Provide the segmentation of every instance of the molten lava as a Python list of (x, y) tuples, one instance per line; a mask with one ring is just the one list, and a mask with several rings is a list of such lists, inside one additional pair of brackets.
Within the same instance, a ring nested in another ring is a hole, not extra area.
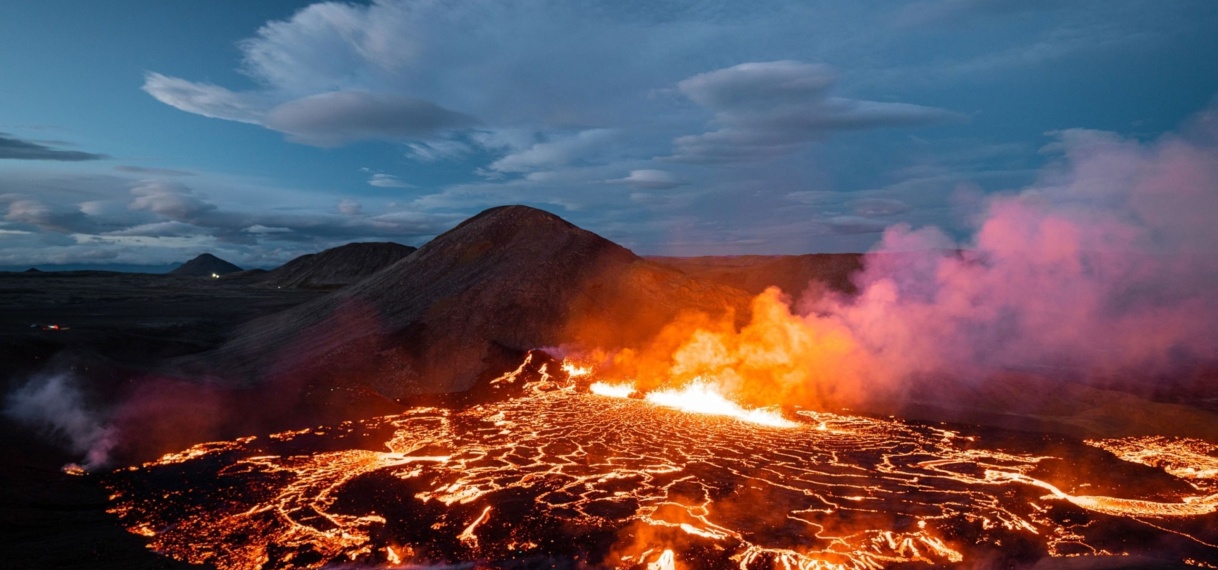
[(623, 381), (601, 380), (586, 391), (541, 372), (548, 386), (504, 401), (460, 408), (416, 408), (399, 415), (265, 437), (205, 444), (107, 476), (115, 512), (131, 532), (149, 537), (151, 549), (173, 558), (230, 569), (315, 568), (347, 562), (397, 565), (474, 562), (482, 566), (578, 564), (628, 568), (793, 568), (875, 569), (897, 564), (1029, 564), (1044, 556), (1147, 556), (1162, 561), (1218, 565), (1218, 496), (1213, 493), (1216, 447), (1194, 440), (1151, 438), (1082, 442), (806, 411), (788, 417), (731, 403), (707, 383), (639, 392)]
[(698, 377), (688, 385), (680, 389), (670, 389), (658, 390), (647, 394), (645, 400), (657, 405), (692, 413), (725, 416), (751, 423), (774, 427), (795, 427), (797, 424), (782, 417), (780, 413), (771, 410), (759, 409), (745, 409), (738, 404), (727, 399), (713, 386)]

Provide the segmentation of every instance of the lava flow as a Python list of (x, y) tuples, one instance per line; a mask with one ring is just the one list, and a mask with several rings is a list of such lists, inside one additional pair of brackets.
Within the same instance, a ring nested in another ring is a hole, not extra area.
[(641, 395), (627, 382), (599, 381), (587, 370), (550, 377), (542, 367), (542, 382), (508, 400), (458, 408), (419, 407), (398, 415), (259, 438), (205, 444), (106, 476), (115, 512), (131, 532), (149, 537), (149, 547), (169, 557), (226, 569), (315, 568), (344, 563), (387, 566), (473, 562), (488, 567), (546, 566), (648, 568), (797, 568), (874, 569), (900, 564), (951, 565), (1030, 564), (1046, 556), (1128, 556), (1204, 566), (1218, 564), (1217, 447), (1195, 440), (1148, 438), (1086, 442), (809, 411), (747, 410), (725, 399), (708, 383)]

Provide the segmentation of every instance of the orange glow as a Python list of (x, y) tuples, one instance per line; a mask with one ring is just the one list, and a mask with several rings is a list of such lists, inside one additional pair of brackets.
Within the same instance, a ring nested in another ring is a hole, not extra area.
[(798, 424), (784, 418), (777, 411), (761, 409), (746, 409), (724, 397), (715, 387), (708, 384), (699, 378), (680, 389), (668, 389), (651, 392), (645, 396), (646, 401), (657, 405), (691, 413), (731, 417), (741, 421), (773, 427), (794, 427)]
[(87, 472), (83, 467), (78, 464), (74, 463), (70, 463), (65, 465), (61, 469), (61, 471), (66, 474), (76, 476), (84, 476)]
[(386, 554), (386, 558), (389, 563), (395, 565), (400, 565), (403, 561), (399, 553), (391, 546), (385, 547)]
[(627, 398), (636, 391), (632, 384), (618, 384), (602, 382), (594, 382), (589, 386), (589, 390), (595, 394), (610, 397), (623, 398)]
[[(673, 569), (694, 552), (720, 552), (733, 566), (802, 569), (874, 569), (909, 563), (939, 565), (971, 561), (972, 542), (959, 540), (953, 528), (967, 527), (981, 542), (1001, 547), (1005, 540), (1037, 540), (1048, 556), (1109, 556), (1123, 552), (1095, 531), (1096, 519), (1070, 515), (1069, 508), (1138, 522), (1198, 545), (1192, 559), (1202, 565), (1218, 561), (1207, 549), (1215, 542), (1204, 524), (1218, 515), (1218, 495), (1206, 490), (1213, 448), (1196, 440), (1140, 439), (1088, 441), (1089, 445), (1112, 450), (1127, 461), (1161, 465), (1174, 477), (1198, 486), (1199, 493), (1165, 489), (1142, 497), (1081, 494), (1092, 485), (1040, 479), (1040, 464), (1056, 458), (984, 447), (984, 438), (927, 425), (803, 410), (784, 430), (697, 413), (671, 413), (652, 401), (558, 389), (461, 409), (415, 408), (400, 415), (263, 438), (203, 444), (143, 466), (114, 473), (111, 511), (134, 533), (147, 537), (153, 550), (190, 562), (208, 563), (224, 570), (255, 570), (269, 563), (316, 569), (331, 561), (402, 564), (448, 556), (468, 561), (554, 547), (555, 541), (538, 530), (616, 527), (622, 534), (603, 564)], [(392, 428), (385, 452), (359, 448), (308, 453), (293, 440), (323, 432), (338, 435)], [(142, 485), (146, 474), (169, 470), (199, 477), (213, 468), (216, 480), (239, 484), (246, 494), (209, 496), (210, 485), (170, 490)], [(351, 503), (347, 489), (370, 477), (390, 496), (403, 491), (426, 508), (384, 512), (374, 503)], [(407, 523), (423, 525), (459, 544), (455, 552), (438, 553), (411, 536), (385, 536), (386, 529)], [(709, 386), (653, 392), (682, 399)], [(311, 553), (308, 562), (289, 558), (298, 552)]]
[(479, 517), (469, 524), (458, 537), (460, 541), (468, 547), (475, 548), (478, 546), (478, 538), (475, 533), (478, 526), (487, 520), (492, 508), (491, 506), (486, 506)]
[(676, 570), (675, 557), (674, 553), (671, 549), (666, 549), (661, 554), (656, 561), (652, 562), (647, 565), (647, 570)]
[(635, 379), (636, 387), (645, 392), (690, 385), (696, 381), (724, 398), (748, 407), (764, 407), (782, 404), (821, 408), (829, 405), (856, 402), (863, 398), (881, 395), (871, 370), (867, 356), (847, 328), (833, 319), (814, 316), (802, 317), (794, 314), (777, 289), (770, 289), (753, 299), (752, 320), (738, 332), (730, 317), (714, 322), (703, 316), (687, 316), (667, 326), (649, 346), (638, 350), (623, 350), (614, 355), (602, 376)]
[(564, 359), (561, 368), (567, 374), (570, 379), (575, 379), (588, 376), (592, 373), (592, 367), (580, 366), (574, 363)]
[(1104, 440), (1086, 440), (1087, 444), (1107, 451), (1126, 461), (1163, 469), (1167, 473), (1190, 482), (1193, 487), (1201, 491), (1218, 492), (1218, 445), (1191, 438), (1170, 438), (1154, 436)]

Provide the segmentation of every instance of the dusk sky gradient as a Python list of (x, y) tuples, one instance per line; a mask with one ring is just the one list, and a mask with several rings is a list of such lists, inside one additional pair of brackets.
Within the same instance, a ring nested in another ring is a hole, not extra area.
[(1140, 144), (1183, 133), (1201, 116), (1215, 111), (1218, 74), (1218, 3), (1210, 0), (1004, 0), (671, 2), (555, 0), (385, 0), (369, 3), (250, 2), (245, 0), (127, 0), (123, 1), (7, 0), (0, 16), (0, 266), (67, 264), (166, 264), (208, 251), (245, 267), (273, 267), (298, 255), (354, 241), (393, 241), (416, 246), (485, 208), (518, 202), (546, 209), (643, 254), (678, 255), (868, 251), (891, 225), (938, 226), (954, 239), (967, 240), (986, 196), (1023, 191), (1047, 177), (1066, 157), (1081, 128)]

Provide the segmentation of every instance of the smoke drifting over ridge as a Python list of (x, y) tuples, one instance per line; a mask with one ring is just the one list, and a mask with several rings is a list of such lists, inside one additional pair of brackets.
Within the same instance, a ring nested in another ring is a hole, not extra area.
[(693, 319), (672, 324), (651, 349), (619, 352), (614, 359), (618, 374), (634, 377), (642, 388), (689, 381), (698, 376), (714, 379), (725, 390), (748, 403), (820, 405), (898, 398), (910, 378), (921, 375), (944, 375), (975, 381), (1005, 370), (1035, 370), (1057, 377), (1087, 380), (1116, 377), (1127, 387), (1150, 383), (1165, 374), (1181, 374), (1218, 358), (1218, 255), (1218, 113), (1213, 110), (1195, 117), (1183, 132), (1145, 143), (1095, 131), (1063, 130), (1049, 150), (1062, 153), (1062, 159), (1044, 171), (1036, 184), (1020, 192), (989, 198), (972, 241), (958, 244), (937, 228), (890, 227), (855, 279), (859, 295), (807, 298), (793, 306), (774, 289), (754, 300), (752, 322), (737, 333), (729, 323)]

